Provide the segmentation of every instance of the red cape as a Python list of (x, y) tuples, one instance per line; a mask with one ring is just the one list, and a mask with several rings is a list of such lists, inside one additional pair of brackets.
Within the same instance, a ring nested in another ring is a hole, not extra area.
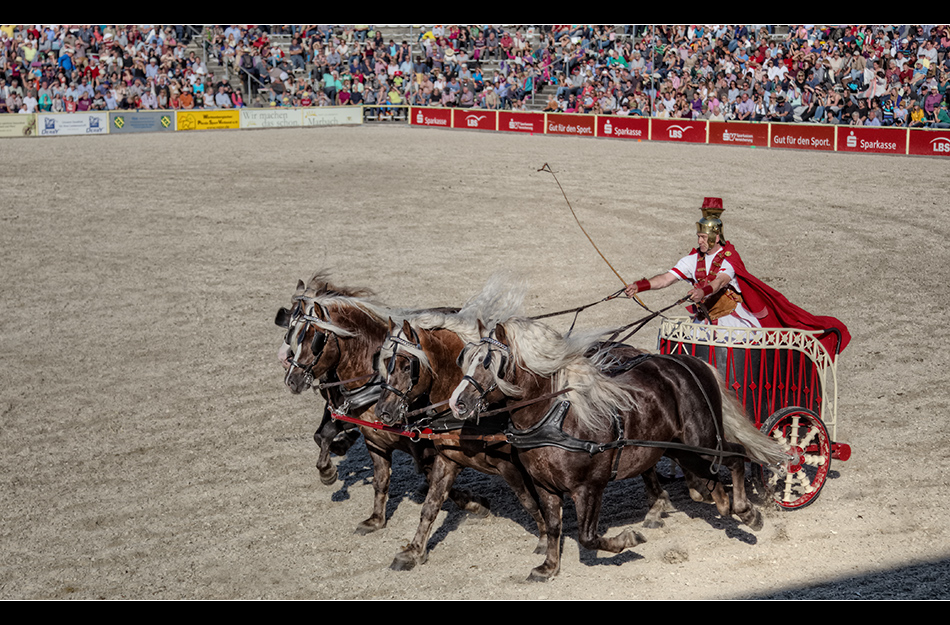
[(850, 341), (851, 336), (845, 324), (831, 316), (816, 316), (791, 303), (785, 296), (752, 275), (747, 271), (741, 258), (731, 243), (726, 242), (723, 247), (728, 254), (727, 259), (734, 267), (745, 307), (758, 318), (763, 327), (780, 327), (816, 331), (827, 330), (833, 328), (840, 332), (841, 340), (838, 346), (838, 338), (834, 333), (830, 333), (820, 340), (833, 357), (843, 351)]

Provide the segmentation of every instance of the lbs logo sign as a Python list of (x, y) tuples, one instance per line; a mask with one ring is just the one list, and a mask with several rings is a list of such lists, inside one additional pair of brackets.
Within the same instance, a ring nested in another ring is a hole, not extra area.
[(932, 139), (931, 143), (932, 147), (934, 153), (941, 154), (950, 154), (950, 139), (943, 137)]

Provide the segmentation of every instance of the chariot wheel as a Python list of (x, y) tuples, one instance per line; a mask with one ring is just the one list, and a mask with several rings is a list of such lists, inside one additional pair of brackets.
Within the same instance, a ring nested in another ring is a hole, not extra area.
[(770, 467), (760, 466), (760, 477), (766, 493), (784, 510), (795, 510), (809, 505), (815, 501), (826, 481), (831, 463), (831, 439), (825, 425), (814, 411), (797, 407), (788, 407), (774, 413), (762, 426), (761, 431), (768, 436), (781, 442), (787, 450), (797, 452), (798, 459), (789, 467), (788, 471), (776, 470)]

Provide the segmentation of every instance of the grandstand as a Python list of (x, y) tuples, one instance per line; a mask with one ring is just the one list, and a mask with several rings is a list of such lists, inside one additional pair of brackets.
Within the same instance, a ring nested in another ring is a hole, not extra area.
[(720, 121), (767, 121), (948, 128), (947, 85), (950, 79), (950, 30), (949, 26), (693, 25), (405, 25), (7, 26), (0, 31), (2, 84), (0, 108), (3, 112), (70, 112), (88, 110), (217, 108), (358, 105), (365, 107), (367, 119), (387, 118), (376, 105), (397, 107), (406, 105), (598, 114)]

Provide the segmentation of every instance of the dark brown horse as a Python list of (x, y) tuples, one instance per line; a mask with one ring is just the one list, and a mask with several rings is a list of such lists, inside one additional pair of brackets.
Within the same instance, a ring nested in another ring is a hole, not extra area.
[[(294, 300), (302, 305), (298, 311), (290, 311), (285, 342), (291, 349), (285, 383), (293, 393), (300, 393), (310, 388), (319, 389), (332, 413), (360, 419), (360, 427), (373, 464), (374, 476), (374, 505), (372, 515), (357, 526), (357, 533), (368, 533), (385, 527), (387, 521), (385, 512), (391, 475), (392, 455), (394, 451), (401, 451), (412, 456), (418, 470), (428, 477), (432, 463), (437, 455), (433, 445), (428, 441), (414, 442), (406, 437), (379, 430), (370, 425), (376, 422), (374, 407), (380, 391), (374, 368), (374, 356), (379, 350), (388, 330), (388, 323), (384, 318), (397, 313), (369, 299), (367, 290), (336, 287), (326, 282), (325, 276), (319, 274), (295, 294)], [(453, 488), (449, 495), (460, 508), (476, 514), (487, 514), (487, 504)]]
[[(603, 491), (611, 479), (631, 478), (650, 470), (665, 453), (696, 475), (706, 475), (717, 481), (712, 494), (721, 515), (733, 513), (755, 530), (762, 526), (761, 516), (746, 498), (744, 457), (717, 453), (746, 454), (756, 462), (779, 463), (787, 459), (777, 444), (763, 435), (728, 402), (724, 402), (718, 377), (712, 368), (691, 357), (648, 356), (627, 362), (608, 349), (590, 355), (591, 341), (575, 336), (567, 340), (543, 324), (522, 318), (512, 318), (490, 330), (482, 328), (480, 341), (465, 348), (462, 365), (467, 374), (452, 395), (451, 408), (459, 418), (474, 419), (487, 401), (507, 400), (510, 409), (512, 442), (519, 448), (518, 455), (537, 488), (548, 534), (546, 561), (531, 572), (530, 580), (547, 580), (559, 573), (562, 496), (569, 494), (576, 505), (580, 544), (587, 548), (619, 553), (646, 540), (632, 527), (609, 539), (597, 533)], [(717, 478), (719, 462), (733, 470), (733, 503)], [(643, 445), (642, 441), (656, 442), (658, 446)], [(697, 452), (695, 448), (710, 450), (712, 454)]]
[(408, 570), (427, 561), (427, 545), (432, 526), (451, 488), (462, 469), (468, 467), (487, 474), (501, 476), (511, 487), (522, 504), (537, 523), (540, 540), (535, 552), (544, 553), (546, 549), (546, 531), (533, 486), (510, 446), (497, 436), (507, 421), (507, 413), (494, 418), (495, 423), (467, 424), (462, 429), (446, 407), (442, 413), (424, 410), (429, 405), (444, 406), (464, 375), (456, 360), (466, 342), (478, 339), (477, 326), (455, 315), (429, 313), (414, 318), (413, 325), (406, 319), (400, 329), (390, 321), (390, 330), (381, 350), (378, 369), (383, 381), (382, 389), (375, 411), (378, 418), (387, 425), (422, 426), (442, 434), (432, 439), (439, 454), (433, 464), (430, 475), (430, 486), (421, 514), (420, 523), (412, 541), (397, 554), (391, 566), (394, 570)]

